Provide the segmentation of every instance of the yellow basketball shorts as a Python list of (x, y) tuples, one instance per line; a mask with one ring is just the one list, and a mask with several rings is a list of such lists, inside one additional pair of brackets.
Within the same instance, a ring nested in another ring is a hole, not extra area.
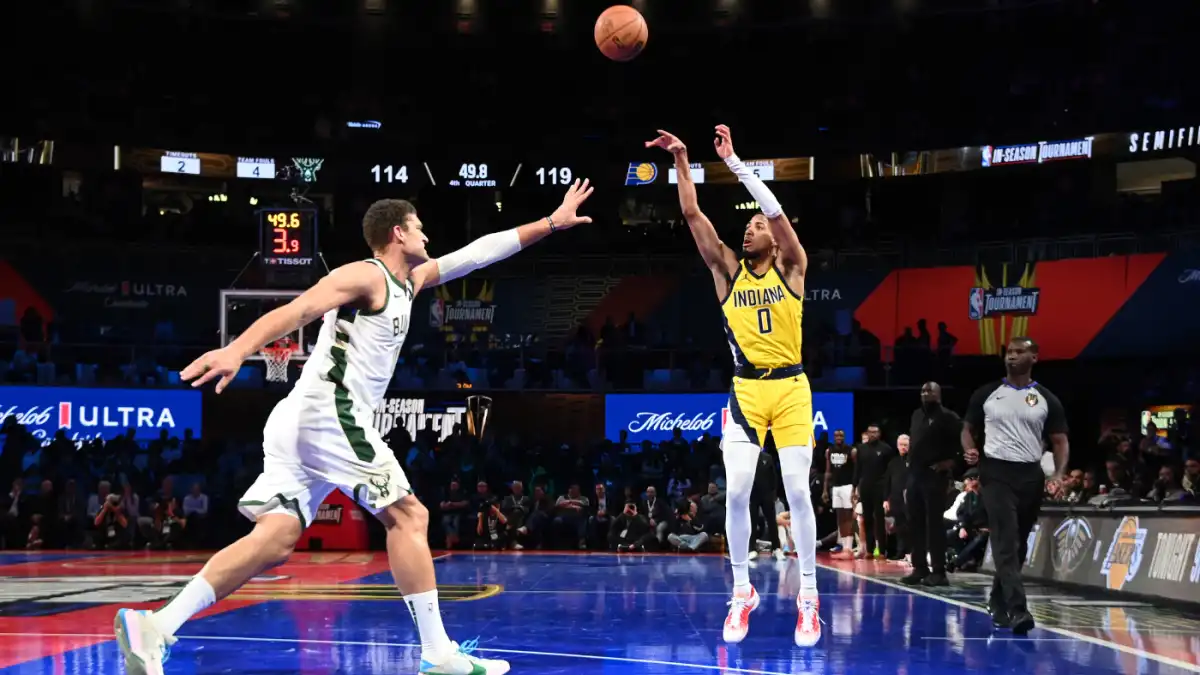
[(802, 373), (788, 378), (771, 380), (734, 377), (729, 398), (729, 422), (724, 429), (724, 440), (733, 442), (748, 441), (761, 447), (769, 428), (773, 435), (776, 448), (814, 445), (812, 393), (807, 375)]

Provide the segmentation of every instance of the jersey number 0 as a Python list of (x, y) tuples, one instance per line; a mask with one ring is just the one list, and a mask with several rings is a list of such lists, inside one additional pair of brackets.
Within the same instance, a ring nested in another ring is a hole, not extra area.
[(769, 307), (763, 307), (757, 311), (758, 327), (761, 334), (767, 334), (772, 332), (772, 321)]

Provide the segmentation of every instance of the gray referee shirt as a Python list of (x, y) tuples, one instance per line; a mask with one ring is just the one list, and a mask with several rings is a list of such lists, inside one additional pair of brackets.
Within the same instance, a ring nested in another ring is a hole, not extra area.
[(1012, 386), (1005, 380), (983, 386), (971, 396), (965, 419), (974, 430), (982, 431), (984, 437), (983, 455), (988, 458), (1012, 462), (1033, 463), (1040, 462), (1043, 454), (1043, 441), (1051, 434), (1067, 432), (1065, 412), (1060, 400), (1043, 385), (1035, 382), (1020, 388)]

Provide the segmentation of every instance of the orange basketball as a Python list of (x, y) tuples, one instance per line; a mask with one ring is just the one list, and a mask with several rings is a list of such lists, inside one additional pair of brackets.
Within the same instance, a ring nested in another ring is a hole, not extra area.
[(628, 61), (634, 58), (644, 49), (648, 36), (648, 27), (643, 17), (637, 9), (623, 4), (610, 7), (601, 14), (596, 23), (594, 31), (595, 41), (601, 52), (609, 59), (620, 62)]

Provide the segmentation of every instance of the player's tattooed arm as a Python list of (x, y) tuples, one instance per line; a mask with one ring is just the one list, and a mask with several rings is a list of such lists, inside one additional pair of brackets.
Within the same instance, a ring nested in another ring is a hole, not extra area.
[(676, 170), (678, 191), (682, 213), (704, 262), (713, 273), (718, 296), (723, 298), (728, 293), (728, 285), (738, 265), (737, 257), (720, 239), (712, 223), (700, 209), (695, 185), (692, 179), (686, 146), (679, 138), (663, 130), (658, 130), (659, 137), (645, 143), (646, 148), (657, 147), (672, 153)]
[(590, 196), (594, 190), (587, 179), (576, 180), (567, 192), (560, 206), (548, 217), (504, 231), (487, 235), (476, 240), (464, 247), (446, 255), (420, 264), (412, 270), (412, 277), (417, 291), (465, 276), (471, 272), (498, 262), (539, 241), (554, 232), (571, 228), (577, 225), (592, 222), (590, 217), (577, 215), (577, 210)]
[(758, 176), (738, 158), (733, 148), (730, 130), (726, 125), (717, 125), (714, 145), (718, 155), (738, 178), (758, 203), (761, 210), (768, 219), (771, 233), (779, 250), (778, 260), (786, 275), (797, 275), (802, 279), (806, 273), (808, 261), (806, 253), (791, 222), (788, 218), (774, 194)]

